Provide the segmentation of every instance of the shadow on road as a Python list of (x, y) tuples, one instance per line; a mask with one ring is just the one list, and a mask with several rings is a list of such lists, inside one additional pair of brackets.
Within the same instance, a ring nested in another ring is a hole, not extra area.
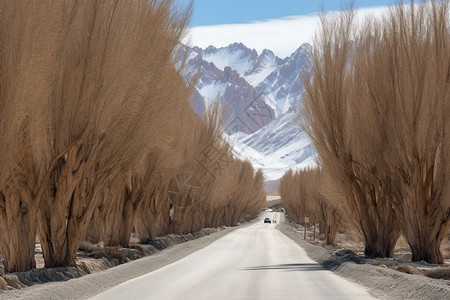
[(294, 271), (321, 271), (326, 270), (323, 266), (319, 264), (309, 263), (297, 263), (295, 264), (283, 264), (264, 266), (258, 266), (242, 268), (241, 270), (275, 270)]

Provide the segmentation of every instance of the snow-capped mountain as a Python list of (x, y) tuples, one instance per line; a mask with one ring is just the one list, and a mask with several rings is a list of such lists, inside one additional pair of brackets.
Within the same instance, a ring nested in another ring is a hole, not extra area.
[(230, 136), (225, 137), (229, 143), (233, 146), (233, 153), (236, 158), (249, 160), (256, 169), (263, 169), (266, 181), (277, 180), (290, 168), (297, 170), (315, 166), (316, 152), (312, 143), (307, 134), (294, 122), (295, 113), (291, 111), (276, 119), (256, 132), (248, 135), (240, 133), (235, 133)]
[(258, 58), (249, 71), (244, 74), (244, 78), (252, 85), (257, 86), (262, 82), (274, 71), (283, 64), (283, 60), (277, 57), (272, 51), (265, 49)]
[[(191, 48), (188, 62), (188, 69), (186, 78), (190, 79), (195, 72), (200, 72), (201, 76), (197, 88), (205, 103), (209, 102), (220, 94), (225, 102), (230, 102), (224, 94), (226, 89), (230, 84), (235, 88), (241, 86), (251, 86), (258, 100), (262, 100), (275, 112), (275, 116), (286, 113), (290, 107), (299, 105), (303, 88), (302, 77), (309, 71), (311, 63), (308, 53), (309, 45), (305, 44), (301, 46), (289, 57), (282, 59), (278, 57), (271, 51), (267, 49), (258, 54), (256, 50), (249, 49), (241, 43), (235, 43), (226, 47), (218, 48), (211, 46), (205, 49), (195, 47)], [(231, 77), (240, 81), (228, 82), (224, 77), (218, 74), (225, 72), (229, 69), (236, 73)], [(246, 93), (240, 92), (241, 96)], [(217, 76), (222, 77), (218, 80)]]
[(218, 98), (228, 106), (229, 114), (225, 137), (233, 147), (233, 152), (236, 157), (249, 160), (256, 169), (263, 168), (266, 180), (277, 180), (290, 168), (298, 169), (314, 165), (316, 153), (311, 142), (305, 133), (294, 122), (293, 108), (301, 104), (301, 95), (304, 89), (302, 78), (311, 68), (311, 62), (308, 52), (309, 45), (305, 44), (301, 46), (289, 57), (282, 59), (278, 57), (271, 51), (266, 49), (259, 54), (256, 50), (248, 48), (241, 43), (235, 43), (219, 49), (211, 46), (205, 49), (183, 47), (188, 54), (187, 65), (185, 72), (185, 79), (188, 83), (195, 76), (199, 76), (196, 85), (196, 90), (192, 98), (195, 111), (201, 115), (212, 101)]
[(309, 45), (305, 44), (299, 48), (289, 57), (282, 61), (282, 63), (272, 70), (272, 72), (261, 82), (256, 87), (257, 92), (264, 94), (265, 101), (276, 111), (276, 115), (282, 115), (289, 111), (290, 108), (301, 105), (301, 94), (304, 88), (302, 78), (310, 70), (311, 64), (310, 58), (308, 54)]
[(197, 47), (185, 50), (188, 54), (187, 66), (184, 74), (185, 80), (189, 82), (194, 76), (199, 76), (196, 86), (196, 92), (192, 100), (196, 112), (202, 115), (210, 103), (218, 98), (227, 106), (228, 112), (228, 122), (226, 128), (227, 133), (241, 132), (250, 133), (254, 132), (261, 128), (275, 119), (275, 112), (256, 91), (255, 87), (248, 82), (243, 76), (249, 71), (258, 60), (258, 56), (255, 50), (251, 50), (240, 44), (233, 44), (226, 48), (217, 49), (211, 46), (204, 50)]

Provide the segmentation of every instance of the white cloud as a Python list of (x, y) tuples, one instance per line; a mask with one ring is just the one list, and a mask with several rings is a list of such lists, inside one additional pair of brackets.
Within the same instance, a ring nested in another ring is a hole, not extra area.
[[(287, 17), (280, 19), (275, 19), (256, 22), (245, 24), (230, 24), (207, 26), (200, 26), (191, 28), (185, 41), (192, 46), (198, 46), (202, 48), (206, 48), (210, 45), (217, 47), (224, 47), (235, 42), (241, 42), (250, 48), (256, 49), (259, 53), (265, 49), (270, 49), (278, 56), (282, 58), (288, 56), (292, 53), (303, 43), (311, 43), (315, 31), (319, 26), (319, 18), (316, 13), (311, 15), (307, 15)], [(382, 12), (388, 9), (385, 7), (373, 7), (373, 8), (358, 9), (358, 18), (362, 18), (367, 15), (379, 16)]]

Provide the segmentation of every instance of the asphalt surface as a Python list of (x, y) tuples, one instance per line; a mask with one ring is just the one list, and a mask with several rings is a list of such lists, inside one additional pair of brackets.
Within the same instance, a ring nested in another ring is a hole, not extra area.
[(365, 288), (340, 277), (325, 269), (308, 257), (303, 249), (276, 229), (276, 223), (262, 223), (265, 216), (280, 222), (284, 222), (284, 214), (273, 212), (265, 212), (261, 217), (260, 222), (240, 229), (235, 230), (205, 247), (171, 264), (145, 275), (123, 283), (92, 298), (97, 300), (110, 299), (214, 299), (374, 299)]

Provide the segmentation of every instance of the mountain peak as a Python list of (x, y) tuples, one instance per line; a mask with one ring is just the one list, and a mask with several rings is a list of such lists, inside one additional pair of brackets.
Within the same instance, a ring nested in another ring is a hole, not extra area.
[(288, 59), (297, 59), (300, 57), (309, 57), (311, 49), (311, 47), (309, 44), (305, 43), (304, 43), (297, 49), (291, 55)]
[[(280, 59), (269, 49), (264, 49), (259, 56), (255, 49), (251, 49), (240, 42), (236, 42), (224, 47), (218, 48), (211, 46), (200, 52), (194, 64), (199, 65), (210, 70), (205, 73), (210, 75), (201, 76), (203, 79), (200, 84), (204, 95), (212, 95), (216, 96), (218, 92), (223, 93), (229, 88), (225, 85), (234, 86), (248, 86), (254, 89), (262, 100), (278, 115), (282, 115), (289, 111), (290, 108), (301, 103), (301, 95), (304, 89), (301, 75), (308, 71), (311, 65), (309, 55), (309, 44), (302, 44), (291, 56), (284, 59)], [(215, 68), (200, 62), (200, 60), (209, 64), (213, 64)], [(204, 86), (209, 86), (208, 90)]]
[(234, 43), (225, 47), (217, 48), (211, 45), (204, 50), (197, 47), (192, 48), (196, 55), (191, 54), (188, 58), (185, 76), (186, 81), (195, 74), (200, 74), (192, 100), (195, 111), (201, 114), (218, 95), (230, 110), (226, 126), (226, 132), (232, 135), (233, 154), (244, 159), (249, 159), (255, 168), (264, 168), (266, 179), (277, 179), (289, 168), (299, 168), (314, 164), (315, 152), (311, 143), (304, 132), (292, 121), (293, 116), (292, 107), (301, 104), (301, 96), (304, 89), (301, 74), (309, 70), (311, 65), (309, 54), (309, 45), (305, 44), (300, 46), (291, 56), (284, 59), (278, 57), (269, 49), (264, 49), (259, 55), (256, 50), (248, 48), (242, 43)]
[(261, 54), (261, 56), (275, 56), (275, 54), (273, 53), (274, 52), (268, 49), (264, 49)]
[(217, 48), (211, 45), (207, 47), (204, 51), (206, 53), (208, 53), (213, 52), (217, 50)]
[(231, 44), (230, 44), (226, 47), (233, 48), (246, 49), (250, 49), (249, 48), (245, 46), (242, 42), (236, 42)]
[(230, 67), (238, 72), (241, 77), (254, 66), (253, 65), (258, 57), (256, 50), (248, 48), (244, 44), (240, 43), (234, 43), (225, 47), (217, 48), (210, 46), (204, 50), (202, 56), (205, 61), (212, 62), (218, 68), (222, 70), (226, 67)]

